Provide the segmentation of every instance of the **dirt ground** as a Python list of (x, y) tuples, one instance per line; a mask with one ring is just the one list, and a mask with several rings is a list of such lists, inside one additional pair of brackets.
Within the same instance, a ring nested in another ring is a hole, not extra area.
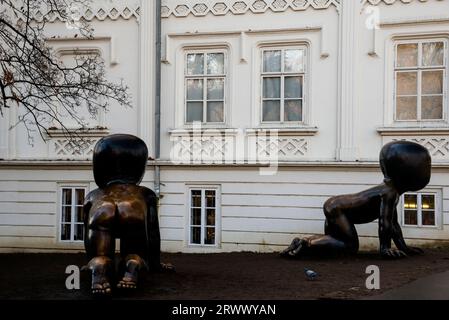
[[(426, 249), (425, 255), (412, 257), (396, 261), (382, 260), (375, 252), (361, 253), (355, 257), (344, 257), (327, 259), (307, 258), (300, 260), (285, 260), (274, 254), (237, 253), (204, 255), (192, 254), (163, 254), (163, 261), (173, 263), (176, 267), (176, 274), (153, 274), (147, 275), (138, 289), (134, 293), (114, 292), (114, 299), (187, 300), (210, 300), (214, 299), (227, 300), (277, 300), (328, 299), (357, 299), (377, 294), (408, 283), (414, 280), (431, 274), (449, 270), (449, 248)], [(90, 281), (88, 273), (81, 273), (81, 290), (68, 291), (65, 287), (65, 269), (67, 265), (84, 265), (86, 261), (84, 254), (0, 254), (0, 299), (91, 299), (89, 292)], [(370, 291), (365, 288), (366, 270), (367, 265), (379, 265), (381, 274), (381, 290)], [(308, 281), (304, 274), (304, 268), (312, 269), (320, 275), (316, 281)]]

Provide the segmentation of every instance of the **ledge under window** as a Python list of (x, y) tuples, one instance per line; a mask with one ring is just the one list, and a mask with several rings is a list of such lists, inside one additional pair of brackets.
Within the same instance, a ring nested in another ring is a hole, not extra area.
[(315, 136), (318, 132), (319, 131), (318, 127), (264, 127), (261, 127), (257, 128), (252, 128), (246, 129), (246, 133), (249, 135), (256, 135), (262, 133), (266, 133), (277, 132), (279, 136), (280, 135), (301, 136)]
[(377, 129), (377, 132), (382, 136), (398, 136), (421, 135), (425, 136), (432, 135), (449, 135), (449, 127), (382, 127)]

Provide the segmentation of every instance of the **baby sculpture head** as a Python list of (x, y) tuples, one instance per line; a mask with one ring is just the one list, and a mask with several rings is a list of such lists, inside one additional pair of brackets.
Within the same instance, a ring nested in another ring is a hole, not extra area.
[(401, 194), (408, 191), (417, 191), (422, 189), (429, 183), (431, 175), (431, 156), (426, 148), (416, 143), (405, 141), (397, 141), (386, 144), (382, 149), (380, 153), (380, 165), (385, 178), (385, 180), (391, 181), (395, 189)]
[(138, 185), (144, 177), (148, 155), (148, 149), (144, 141), (132, 135), (122, 134), (116, 134), (105, 137), (98, 141), (94, 149), (93, 158), (93, 169), (95, 182), (101, 189), (112, 184), (133, 184)]

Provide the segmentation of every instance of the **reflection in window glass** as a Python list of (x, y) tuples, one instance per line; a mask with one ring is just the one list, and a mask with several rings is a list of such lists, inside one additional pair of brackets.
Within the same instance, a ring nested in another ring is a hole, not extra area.
[(303, 95), (304, 77), (304, 55), (305, 49), (300, 49), (287, 48), (278, 50), (268, 49), (262, 51), (263, 62), (262, 83), (262, 122), (303, 122), (303, 109), (304, 99)]
[(60, 241), (83, 241), (84, 237), (84, 212), (83, 208), (86, 191), (84, 188), (68, 187), (63, 187), (61, 190), (61, 203), (60, 212), (61, 216), (60, 233)]
[(185, 119), (186, 123), (200, 122), (207, 123), (224, 123), (225, 91), (225, 54), (218, 52), (206, 52), (204, 53), (195, 53), (187, 54), (187, 66), (185, 88), (186, 92)]
[(436, 226), (436, 215), (435, 194), (427, 194), (419, 193), (417, 194), (404, 194), (403, 199), (403, 210), (404, 225), (421, 227), (422, 226)]
[(441, 120), (444, 116), (443, 108), (444, 102), (445, 71), (446, 67), (445, 57), (445, 43), (433, 41), (418, 41), (414, 43), (397, 44), (396, 57), (396, 87), (395, 91), (396, 113), (396, 120), (416, 121), (427, 120)]

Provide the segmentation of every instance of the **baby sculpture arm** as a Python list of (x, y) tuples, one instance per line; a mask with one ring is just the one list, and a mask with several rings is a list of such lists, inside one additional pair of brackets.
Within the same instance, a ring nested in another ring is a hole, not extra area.
[[(380, 253), (383, 257), (392, 259), (407, 256), (403, 249), (405, 249), (405, 242), (402, 236), (401, 230), (397, 221), (396, 207), (398, 200), (397, 195), (391, 194), (387, 194), (382, 197), (380, 209), (379, 222), (379, 229)], [(398, 241), (404, 244), (404, 246), (398, 247), (395, 249), (391, 248), (391, 241), (393, 240)]]
[(393, 240), (397, 248), (403, 252), (408, 255), (412, 255), (421, 254), (424, 252), (422, 249), (414, 247), (408, 246), (405, 241), (402, 232), (401, 228), (398, 221), (397, 215), (397, 211), (395, 208), (394, 212), (393, 223)]

